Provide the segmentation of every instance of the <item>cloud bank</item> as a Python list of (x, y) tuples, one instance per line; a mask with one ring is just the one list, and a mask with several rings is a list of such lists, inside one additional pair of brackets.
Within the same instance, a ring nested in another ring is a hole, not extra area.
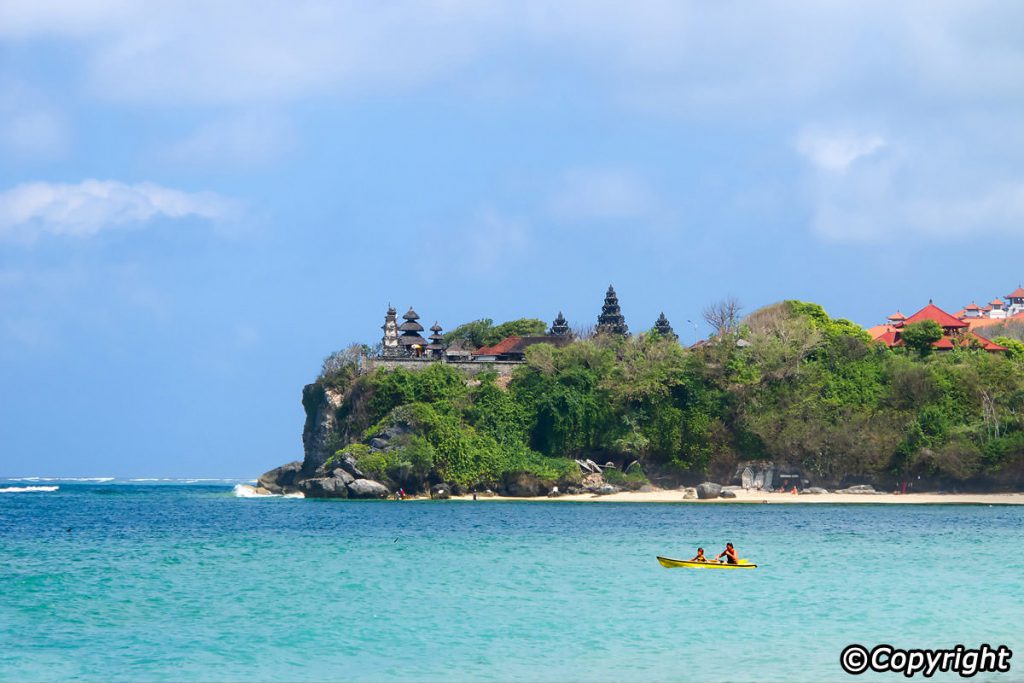
[(44, 235), (84, 238), (112, 229), (142, 224), (157, 218), (179, 219), (191, 217), (208, 220), (216, 220), (227, 217), (233, 211), (231, 202), (213, 193), (189, 193), (151, 183), (127, 184), (119, 182), (89, 179), (77, 184), (59, 184), (43, 182), (23, 183), (0, 193), (0, 238), (30, 241)]

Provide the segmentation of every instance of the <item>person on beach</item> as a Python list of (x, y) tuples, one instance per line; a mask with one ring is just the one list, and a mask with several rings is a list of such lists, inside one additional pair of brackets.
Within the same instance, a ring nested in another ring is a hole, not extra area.
[(726, 549), (715, 558), (717, 561), (721, 562), (721, 558), (725, 555), (727, 564), (738, 564), (738, 555), (732, 543), (726, 543)]
[(690, 562), (700, 562), (704, 563), (708, 562), (708, 561), (704, 554), (704, 550), (701, 546), (697, 549), (697, 553), (695, 557), (691, 558)]

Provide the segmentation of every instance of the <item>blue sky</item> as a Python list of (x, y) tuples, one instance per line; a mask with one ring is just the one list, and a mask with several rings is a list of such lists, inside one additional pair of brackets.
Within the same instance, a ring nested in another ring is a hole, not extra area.
[(449, 328), (470, 319), (566, 315), (574, 325), (594, 322), (607, 284), (614, 283), (631, 329), (647, 329), (662, 309), (688, 342), (704, 305), (732, 294), (748, 311), (787, 297), (819, 302), (835, 315), (871, 325), (898, 307), (908, 314), (932, 299), (949, 310), (1009, 292), (1024, 278), (1019, 256), (1024, 245), (1024, 5), (1008, 2), (531, 2), (174, 2), (10, 0), (0, 10), (0, 475), (249, 476), (301, 455), (301, 386), (315, 377), (323, 356), (354, 341), (375, 341), (388, 302)]

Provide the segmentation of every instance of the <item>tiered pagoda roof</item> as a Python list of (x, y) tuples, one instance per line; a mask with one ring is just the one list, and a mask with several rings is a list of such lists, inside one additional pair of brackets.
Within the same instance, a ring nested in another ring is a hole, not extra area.
[(552, 336), (568, 336), (570, 333), (570, 329), (568, 324), (561, 311), (560, 310), (550, 329), (549, 334)]
[(417, 322), (420, 316), (410, 307), (406, 314), (402, 316), (405, 322), (398, 326), (398, 329), (401, 333), (399, 337), (399, 344), (406, 348), (417, 346), (421, 348), (426, 347), (426, 342), (420, 334), (425, 328)]
[(598, 322), (596, 330), (597, 334), (609, 334), (623, 336), (628, 335), (628, 328), (620, 309), (617, 296), (613, 287), (609, 285), (605, 298), (601, 313), (598, 317)]
[(654, 326), (655, 331), (659, 334), (664, 337), (675, 339), (678, 338), (663, 312), (661, 312)]
[(443, 342), (442, 328), (436, 320), (434, 324), (430, 329), (432, 333), (429, 337), (430, 343), (426, 346), (427, 350), (440, 354), (445, 349)]

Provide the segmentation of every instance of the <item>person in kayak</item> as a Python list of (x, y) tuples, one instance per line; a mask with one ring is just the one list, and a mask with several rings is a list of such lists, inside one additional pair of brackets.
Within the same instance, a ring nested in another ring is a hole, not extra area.
[(701, 546), (697, 549), (697, 553), (695, 557), (691, 558), (690, 562), (699, 562), (704, 563), (708, 562), (708, 561), (704, 554), (704, 550)]
[(732, 543), (727, 543), (724, 551), (718, 555), (715, 559), (720, 562), (722, 557), (725, 556), (727, 564), (738, 564), (738, 555)]

